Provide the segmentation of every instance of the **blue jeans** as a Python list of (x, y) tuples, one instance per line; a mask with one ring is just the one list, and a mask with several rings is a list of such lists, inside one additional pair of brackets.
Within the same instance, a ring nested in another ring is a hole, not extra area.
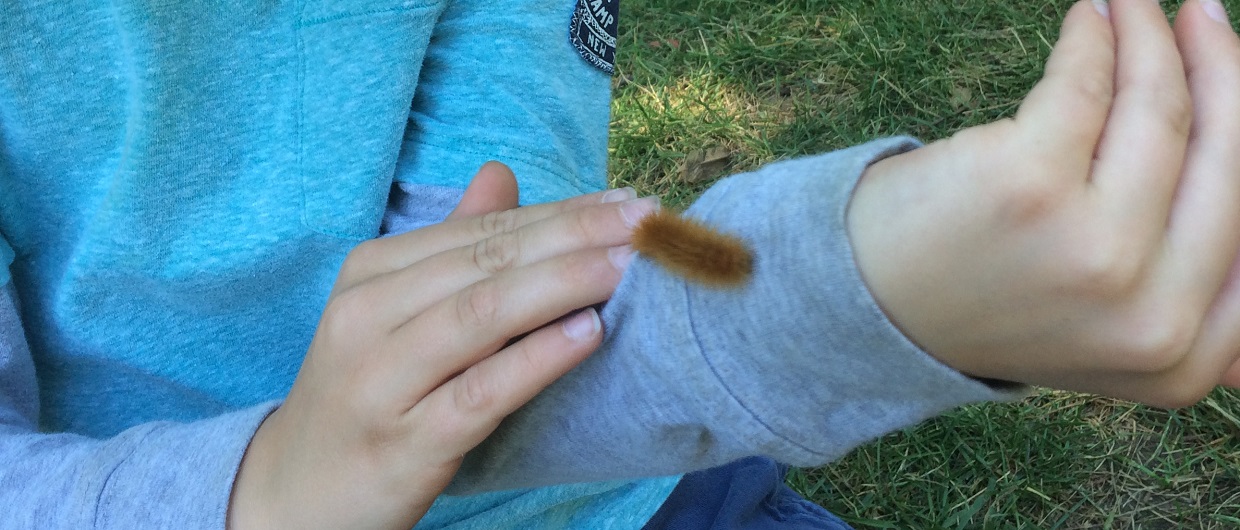
[(686, 474), (663, 505), (645, 526), (645, 530), (851, 530), (850, 526), (823, 508), (803, 498), (784, 483), (787, 468), (766, 457), (749, 457), (724, 466)]

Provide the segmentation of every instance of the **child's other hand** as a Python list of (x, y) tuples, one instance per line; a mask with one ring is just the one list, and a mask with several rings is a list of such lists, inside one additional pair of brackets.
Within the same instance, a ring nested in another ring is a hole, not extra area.
[(850, 232), (861, 272), (882, 307), (910, 338), (951, 367), (972, 375), (1103, 394), (1171, 408), (1194, 403), (1220, 383), (1240, 385), (1240, 268), (1235, 263), (1240, 244), (1240, 43), (1229, 25), (1208, 16), (1219, 4), (1187, 0), (1171, 29), (1157, 4), (1148, 0), (1113, 0), (1108, 21), (1088, 0), (1071, 8), (1045, 74), (1013, 119), (968, 129), (951, 138), (873, 165), (860, 183), (849, 212)]
[(597, 314), (590, 308), (562, 320), (561, 316), (608, 299), (628, 262), (627, 246), (633, 224), (658, 204), (650, 199), (632, 199), (631, 189), (587, 195), (557, 203), (517, 208), (515, 181), (506, 166), (491, 164), (483, 168), (447, 222), (398, 236), (363, 243), (352, 252), (342, 267), (300, 372), (286, 402), (261, 425), (244, 458), (230, 504), (229, 528), (308, 528), (410, 529), (451, 480), (465, 455), (495, 429), (501, 420), (590, 354), (602, 340)]

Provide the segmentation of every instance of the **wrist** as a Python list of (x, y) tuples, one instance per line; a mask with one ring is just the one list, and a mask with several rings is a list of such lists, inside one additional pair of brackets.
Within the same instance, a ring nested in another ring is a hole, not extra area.
[(229, 504), (227, 519), (227, 530), (243, 530), (277, 528), (272, 508), (276, 507), (276, 499), (271, 498), (270, 479), (273, 475), (271, 467), (274, 460), (271, 454), (272, 434), (274, 427), (274, 418), (281, 410), (277, 409), (262, 422), (252, 438), (243, 456), (233, 483)]
[[(927, 242), (951, 240), (932, 232), (934, 213), (923, 207), (922, 198), (932, 196), (932, 190), (923, 189), (927, 182), (900, 177), (919, 174), (918, 168), (931, 165), (926, 161), (943, 144), (937, 143), (916, 150), (888, 157), (868, 166), (856, 185), (847, 210), (846, 227), (857, 270), (863, 284), (885, 317), (909, 342), (940, 363), (964, 375), (989, 385), (993, 375), (968, 356), (956, 355), (957, 348), (950, 347), (951, 339), (936, 332), (940, 329), (949, 329), (950, 297), (943, 290), (951, 287), (942, 285), (928, 285), (920, 280), (920, 272), (937, 266), (936, 253), (952, 251)], [(927, 217), (923, 222), (893, 221), (912, 216)]]

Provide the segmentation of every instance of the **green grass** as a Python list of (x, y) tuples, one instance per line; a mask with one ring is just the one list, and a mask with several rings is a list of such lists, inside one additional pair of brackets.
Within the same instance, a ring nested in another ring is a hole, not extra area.
[[(826, 0), (624, 0), (612, 133), (612, 172), (614, 183), (661, 195), (671, 205), (687, 205), (719, 175), (751, 169), (769, 161), (844, 147), (882, 136), (909, 134), (929, 140), (1010, 115), (1039, 76), (1069, 2)], [(831, 466), (794, 472), (789, 480), (797, 490), (862, 528), (1240, 528), (1240, 392), (1219, 390), (1196, 407), (1168, 412), (1106, 399), (1061, 392), (1045, 392), (1020, 403), (968, 407), (863, 447)], [(724, 162), (708, 167), (705, 179), (686, 172), (705, 151), (726, 154)], [(1223, 2), (1233, 14), (1240, 13), (1240, 0)]]

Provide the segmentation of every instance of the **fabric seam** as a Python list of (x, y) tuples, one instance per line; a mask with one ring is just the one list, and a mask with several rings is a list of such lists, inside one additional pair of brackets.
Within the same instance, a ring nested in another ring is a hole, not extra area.
[(107, 512), (106, 508), (110, 507), (112, 503), (107, 499), (106, 492), (112, 482), (115, 475), (120, 469), (138, 450), (142, 443), (152, 436), (157, 429), (152, 427), (138, 439), (137, 438), (126, 453), (108, 473), (101, 485), (100, 490), (95, 503), (96, 508), (93, 519), (95, 528), (103, 528), (105, 521)]
[[(685, 298), (686, 311), (693, 342), (697, 347), (699, 354), (710, 370), (719, 384), (733, 401), (743, 409), (750, 417), (754, 421), (768, 432), (785, 442), (816, 457), (823, 458), (827, 455), (811, 449), (775, 430), (765, 422), (742, 400), (735, 394), (713, 363), (701, 342), (693, 314), (693, 304), (689, 289), (688, 281), (678, 280)], [(722, 183), (725, 187), (720, 194), (721, 196), (729, 194), (733, 180), (727, 180)], [(709, 218), (719, 201), (715, 201), (708, 210), (702, 213), (703, 218)]]

